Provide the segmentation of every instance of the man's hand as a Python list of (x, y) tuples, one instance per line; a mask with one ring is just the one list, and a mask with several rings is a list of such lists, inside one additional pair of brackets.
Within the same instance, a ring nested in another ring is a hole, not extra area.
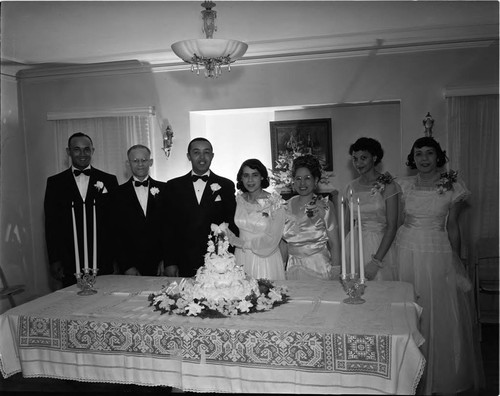
[(178, 277), (178, 266), (176, 265), (170, 265), (166, 267), (165, 268), (165, 275), (168, 277)]
[(62, 263), (59, 261), (55, 262), (50, 264), (50, 275), (56, 280), (61, 281), (64, 276), (63, 268), (62, 267)]
[(123, 273), (126, 275), (137, 276), (141, 276), (140, 272), (134, 267), (132, 267), (128, 269)]

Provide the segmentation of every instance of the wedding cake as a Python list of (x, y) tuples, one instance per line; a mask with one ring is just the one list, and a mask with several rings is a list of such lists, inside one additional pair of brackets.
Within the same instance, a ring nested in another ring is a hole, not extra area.
[(212, 224), (208, 242), (207, 252), (205, 256), (204, 266), (199, 268), (194, 279), (182, 279), (179, 283), (172, 281), (159, 292), (149, 295), (148, 299), (153, 308), (163, 313), (198, 316), (203, 317), (222, 317), (268, 310), (287, 301), (288, 299), (286, 288), (275, 285), (267, 279), (254, 279), (247, 275), (242, 268), (236, 264), (234, 255), (229, 252), (228, 225), (224, 223), (220, 225)]
[(223, 223), (220, 227), (212, 223), (211, 230), (212, 232), (209, 237), (207, 252), (205, 256), (205, 264), (198, 269), (192, 291), (192, 297), (199, 299), (206, 299), (211, 301), (243, 299), (251, 294), (259, 292), (258, 282), (254, 279), (246, 275), (242, 267), (237, 266), (235, 260), (235, 256), (228, 251), (229, 245), (228, 239), (226, 235), (227, 231), (227, 224)]

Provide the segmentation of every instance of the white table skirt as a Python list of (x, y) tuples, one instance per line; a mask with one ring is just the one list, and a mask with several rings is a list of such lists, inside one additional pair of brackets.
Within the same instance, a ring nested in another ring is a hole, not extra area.
[(419, 306), (414, 303), (413, 289), (410, 284), (399, 282), (368, 282), (363, 305), (348, 305), (341, 302), (346, 296), (339, 283), (323, 281), (311, 282), (294, 281), (278, 282), (288, 286), (291, 301), (268, 312), (220, 319), (204, 319), (155, 313), (146, 298), (152, 292), (160, 290), (167, 278), (116, 276), (99, 276), (96, 283), (97, 295), (78, 297), (76, 285), (66, 288), (12, 309), (0, 316), (0, 370), (5, 378), (21, 371), (24, 377), (44, 377), (85, 381), (175, 387), (186, 391), (207, 392), (281, 393), (353, 393), (414, 394), (424, 366), (424, 359), (419, 349), (424, 340), (418, 331)]

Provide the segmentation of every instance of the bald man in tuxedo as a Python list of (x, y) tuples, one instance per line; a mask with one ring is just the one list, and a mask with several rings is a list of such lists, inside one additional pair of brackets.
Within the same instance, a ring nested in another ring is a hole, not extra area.
[(164, 238), (165, 222), (169, 220), (164, 217), (164, 203), (166, 196), (165, 187), (166, 183), (155, 180), (150, 176), (149, 172), (153, 162), (150, 149), (143, 145), (133, 145), (127, 152), (127, 163), (132, 173), (132, 177), (114, 191), (111, 197), (112, 227), (114, 257), (121, 272), (126, 275), (145, 276), (163, 275), (163, 259), (165, 252)]

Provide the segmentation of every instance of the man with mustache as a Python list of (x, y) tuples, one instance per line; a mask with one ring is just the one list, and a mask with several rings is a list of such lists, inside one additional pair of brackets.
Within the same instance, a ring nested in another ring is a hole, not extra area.
[(108, 212), (108, 195), (119, 185), (116, 176), (97, 169), (90, 165), (94, 149), (92, 139), (86, 134), (79, 132), (72, 135), (68, 140), (66, 151), (71, 160), (72, 166), (66, 170), (47, 179), (47, 183), (44, 202), (45, 220), (45, 235), (49, 261), (50, 274), (55, 283), (54, 288), (65, 287), (76, 283), (76, 271), (72, 213), (74, 209), (77, 234), (80, 268), (84, 268), (84, 242), (83, 211), (85, 210), (87, 237), (87, 250), (88, 266), (92, 268), (93, 251), (96, 247), (92, 246), (94, 225), (93, 220), (94, 206), (95, 204), (97, 239), (97, 261), (98, 275), (113, 273), (110, 244), (107, 238), (107, 230), (109, 225)]

